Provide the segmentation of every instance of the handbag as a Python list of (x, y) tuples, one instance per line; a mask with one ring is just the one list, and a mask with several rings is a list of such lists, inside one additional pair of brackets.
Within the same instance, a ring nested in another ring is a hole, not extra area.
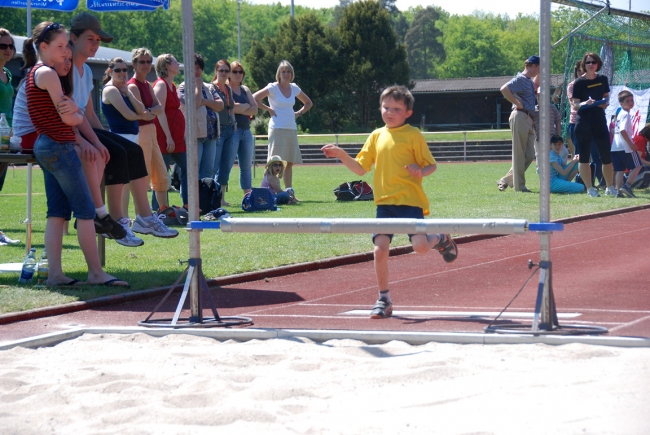
[(248, 212), (268, 210), (276, 211), (277, 207), (275, 203), (275, 199), (269, 188), (253, 188), (250, 192), (246, 193), (242, 201), (241, 209)]
[(365, 201), (374, 200), (374, 195), (372, 187), (366, 182), (361, 180), (360, 180), (343, 183), (333, 190), (337, 200), (340, 201)]

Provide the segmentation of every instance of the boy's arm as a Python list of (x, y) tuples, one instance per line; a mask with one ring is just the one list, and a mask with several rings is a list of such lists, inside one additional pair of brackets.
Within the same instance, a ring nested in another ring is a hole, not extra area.
[(621, 129), (620, 133), (621, 137), (625, 140), (632, 151), (638, 151), (638, 149), (636, 145), (631, 139), (627, 132), (627, 131)]
[(411, 176), (418, 178), (422, 178), (432, 174), (437, 168), (437, 164), (428, 165), (422, 168), (416, 164), (412, 164), (405, 166), (405, 168)]
[(354, 159), (344, 150), (333, 144), (327, 144), (321, 148), (327, 158), (337, 158), (349, 169), (356, 174), (362, 176), (366, 174), (367, 172), (359, 163), (358, 161)]

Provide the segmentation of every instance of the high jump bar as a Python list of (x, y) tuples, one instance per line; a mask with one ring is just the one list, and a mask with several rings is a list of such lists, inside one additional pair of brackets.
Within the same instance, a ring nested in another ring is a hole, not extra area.
[(316, 218), (225, 218), (219, 221), (191, 221), (188, 226), (190, 230), (220, 229), (224, 232), (253, 233), (334, 233), (357, 234), (361, 233), (376, 234), (481, 234), (501, 235), (518, 234), (523, 234), (529, 231), (548, 232), (563, 231), (563, 223), (531, 223), (523, 219), (404, 219), (400, 218), (390, 219), (338, 219)]

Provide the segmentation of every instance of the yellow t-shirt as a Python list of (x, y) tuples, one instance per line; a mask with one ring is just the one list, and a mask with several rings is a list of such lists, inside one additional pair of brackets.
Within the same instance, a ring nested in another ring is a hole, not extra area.
[(375, 167), (373, 185), (375, 205), (408, 205), (422, 208), (425, 217), (429, 214), (429, 202), (423, 190), (421, 178), (412, 177), (404, 167), (414, 163), (422, 167), (437, 163), (430, 152), (423, 136), (418, 129), (409, 125), (404, 125), (397, 128), (382, 127), (372, 132), (356, 159), (366, 171), (370, 171), (374, 163)]

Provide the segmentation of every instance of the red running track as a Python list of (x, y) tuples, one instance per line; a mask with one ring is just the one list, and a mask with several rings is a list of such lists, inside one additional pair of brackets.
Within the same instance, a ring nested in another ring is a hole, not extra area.
[[(299, 329), (461, 332), (480, 332), (511, 300), (531, 275), (527, 261), (539, 261), (539, 236), (535, 232), (524, 235), (507, 236), (459, 244), (459, 257), (454, 263), (446, 265), (438, 253), (400, 255), (390, 259), (391, 293), (394, 304), (394, 318), (372, 321), (367, 314), (377, 298), (373, 263), (369, 262), (257, 280), (214, 288), (211, 292), (221, 316), (245, 316), (253, 318), (255, 328), (286, 328)], [(564, 232), (554, 233), (551, 238), (552, 282), (560, 323), (607, 327), (609, 336), (650, 337), (650, 286), (644, 263), (650, 256), (650, 208), (583, 220), (566, 224)], [(82, 327), (135, 326), (149, 314), (163, 297), (159, 295), (152, 298), (65, 314), (0, 325), (0, 342)], [(529, 324), (535, 304), (539, 274), (535, 274), (508, 310), (504, 321)], [(181, 292), (175, 292), (154, 318), (171, 318)], [(182, 316), (189, 316), (189, 311), (184, 309)]]

